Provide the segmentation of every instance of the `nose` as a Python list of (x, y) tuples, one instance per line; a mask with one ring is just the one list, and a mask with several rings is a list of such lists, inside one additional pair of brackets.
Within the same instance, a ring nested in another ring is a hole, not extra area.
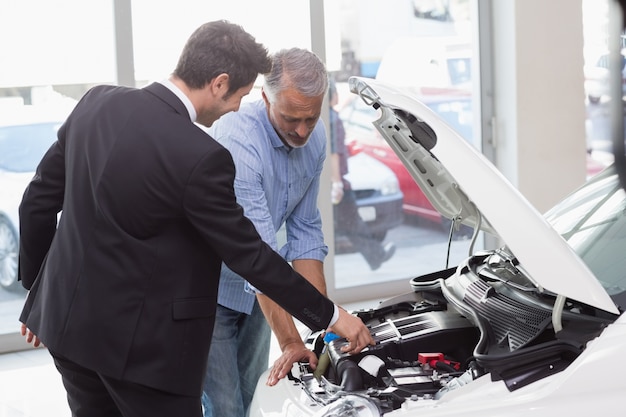
[(311, 130), (311, 129), (306, 122), (300, 122), (296, 128), (295, 131), (297, 133), (299, 137), (304, 138), (308, 136)]

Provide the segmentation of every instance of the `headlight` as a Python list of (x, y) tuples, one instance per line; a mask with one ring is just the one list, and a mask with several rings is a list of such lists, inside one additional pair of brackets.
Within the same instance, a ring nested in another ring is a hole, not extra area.
[(327, 405), (313, 415), (316, 417), (380, 417), (381, 414), (376, 404), (367, 398), (351, 394), (343, 397)]
[(391, 195), (396, 194), (401, 191), (400, 190), (400, 189), (397, 179), (394, 174), (394, 176), (390, 176), (386, 178), (385, 179), (381, 187), (381, 194), (384, 195)]

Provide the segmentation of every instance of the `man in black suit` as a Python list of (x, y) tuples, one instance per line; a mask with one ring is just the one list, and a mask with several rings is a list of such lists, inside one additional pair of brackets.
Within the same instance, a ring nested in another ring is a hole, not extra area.
[[(41, 161), (20, 205), (20, 244), (19, 277), (29, 292), (20, 320), (28, 342), (46, 344), (63, 379), (73, 416), (152, 416), (201, 416), (201, 391), (216, 307), (218, 279), (222, 261), (312, 329), (331, 328), (349, 341), (344, 351), (355, 354), (374, 341), (362, 322), (324, 297), (260, 239), (252, 223), (245, 218), (233, 191), (235, 169), (230, 153), (192, 122), (209, 126), (225, 112), (236, 111), (243, 96), (249, 93), (258, 74), (268, 72), (271, 64), (266, 49), (240, 27), (221, 20), (203, 25), (192, 34), (170, 79), (140, 89), (100, 85), (86, 93), (59, 131), (58, 138)], [(55, 220), (62, 210), (58, 228)]]

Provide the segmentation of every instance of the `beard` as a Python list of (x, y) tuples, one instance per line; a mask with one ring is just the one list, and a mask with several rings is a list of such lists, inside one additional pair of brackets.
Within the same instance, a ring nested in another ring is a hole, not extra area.
[(302, 137), (294, 133), (292, 134), (280, 131), (279, 136), (283, 142), (285, 144), (291, 148), (295, 149), (304, 147), (307, 143), (309, 139), (312, 132), (307, 135), (306, 137)]

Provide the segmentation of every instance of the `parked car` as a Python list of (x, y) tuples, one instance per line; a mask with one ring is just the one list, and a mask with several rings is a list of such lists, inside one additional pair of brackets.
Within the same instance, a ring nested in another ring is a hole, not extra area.
[[(605, 96), (611, 96), (609, 77), (610, 72), (609, 67), (609, 54), (605, 53), (598, 58), (594, 65), (584, 67), (585, 82), (584, 84), (587, 97), (590, 103), (597, 103)], [(626, 57), (622, 51), (621, 60), (622, 84), (622, 94), (626, 94)]]
[(8, 108), (4, 108), (0, 117), (0, 287), (12, 291), (21, 289), (21, 285), (17, 280), (17, 267), (19, 243), (19, 231), (18, 208), (26, 187), (33, 177), (36, 168), (43, 155), (56, 139), (56, 133), (69, 111), (63, 111), (60, 107), (51, 108), (25, 105)]
[[(449, 230), (450, 222), (435, 209), (390, 146), (372, 125), (371, 121), (375, 119), (378, 111), (367, 105), (356, 96), (342, 108), (339, 114), (344, 124), (346, 132), (346, 143), (351, 154), (365, 153), (382, 162), (392, 170), (398, 179), (402, 193), (404, 197), (402, 207), (405, 215), (422, 218), (428, 221), (440, 224), (445, 231)], [(433, 94), (431, 89), (428, 95), (423, 95), (423, 90), (411, 89), (404, 89), (413, 93), (432, 110), (447, 122), (454, 130), (471, 143), (473, 139), (471, 96), (467, 92), (460, 90), (440, 90), (438, 94)], [(471, 235), (471, 230), (466, 227), (456, 233), (465, 236)]]
[(601, 410), (604, 416), (623, 416), (623, 394), (626, 390), (626, 363), (620, 360), (626, 353), (626, 257), (626, 195), (612, 166), (600, 172), (542, 216), (503, 175), (481, 154), (423, 103), (374, 80), (352, 77), (349, 87), (368, 104), (380, 109), (381, 115), (373, 123), (443, 216), (458, 215), (459, 220), (502, 242), (501, 248), (474, 250), (459, 265), (410, 279), (410, 291), (381, 303), (375, 308), (353, 312), (367, 324), (377, 344), (354, 356), (340, 352), (347, 341), (313, 332), (304, 339), (321, 358), (316, 373), (305, 363), (295, 364), (290, 375), (271, 388), (265, 385), (267, 374), (261, 376), (252, 402), (250, 417), (307, 416), (463, 417), (590, 415)]
[(368, 226), (377, 240), (384, 241), (388, 231), (402, 224), (403, 220), (402, 204), (403, 196), (395, 173), (382, 163), (363, 152), (348, 158), (348, 173), (345, 177), (350, 183), (355, 195), (359, 215)]

